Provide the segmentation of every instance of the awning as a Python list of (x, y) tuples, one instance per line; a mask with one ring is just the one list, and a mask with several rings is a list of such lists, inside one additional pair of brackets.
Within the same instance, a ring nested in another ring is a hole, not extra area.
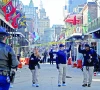
[(73, 38), (74, 37), (81, 37), (82, 35), (82, 33), (73, 33), (75, 34), (71, 34), (68, 38), (67, 36), (66, 40), (69, 39)]
[(10, 28), (14, 29), (12, 25), (8, 22), (6, 21), (4, 16), (1, 14), (0, 15), (0, 19), (6, 23)]

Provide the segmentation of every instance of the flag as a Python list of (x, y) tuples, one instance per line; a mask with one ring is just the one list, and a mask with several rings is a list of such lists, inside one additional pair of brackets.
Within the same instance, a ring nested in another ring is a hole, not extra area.
[(76, 16), (74, 16), (73, 23), (73, 25), (76, 25)]
[(12, 16), (8, 17), (6, 14), (5, 17), (6, 21), (8, 21), (12, 19)]
[(11, 16), (13, 13), (14, 15), (14, 13), (16, 10), (17, 9), (13, 6), (12, 1), (13, 0), (10, 0), (6, 5), (2, 7), (2, 11), (3, 11), (6, 17), (6, 18)]
[(34, 39), (35, 37), (36, 39), (35, 32), (31, 33), (33, 32), (29, 32), (30, 36), (30, 38)]
[(35, 36), (34, 40), (37, 41), (39, 38), (39, 36), (37, 32), (35, 32)]
[(33, 38), (36, 38), (35, 32), (33, 32), (32, 35)]
[(23, 28), (21, 27), (26, 28), (26, 18), (25, 14), (23, 15), (22, 16), (19, 21), (19, 25), (18, 28)]
[(12, 19), (12, 25), (14, 28), (18, 28), (18, 21), (20, 17), (20, 13), (19, 13), (13, 18)]

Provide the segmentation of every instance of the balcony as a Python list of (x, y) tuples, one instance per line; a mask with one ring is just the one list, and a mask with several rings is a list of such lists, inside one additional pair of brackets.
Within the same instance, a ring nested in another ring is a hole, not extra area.
[(90, 33), (100, 30), (100, 17), (98, 18), (97, 18), (91, 22), (88, 26), (88, 33)]

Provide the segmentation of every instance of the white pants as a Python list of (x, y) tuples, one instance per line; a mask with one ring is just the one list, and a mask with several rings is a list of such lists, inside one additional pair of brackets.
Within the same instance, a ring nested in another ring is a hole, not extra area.
[(66, 64), (59, 64), (59, 70), (58, 68), (59, 72), (58, 79), (58, 84), (61, 84), (62, 82), (66, 82)]
[[(94, 66), (86, 67), (85, 65), (83, 68), (83, 78), (84, 76), (83, 82), (84, 84), (88, 84), (86, 83), (91, 84), (92, 83), (92, 79), (94, 68)], [(87, 69), (88, 69), (88, 70), (87, 71)]]
[(32, 83), (38, 84), (38, 82), (39, 70), (37, 66), (36, 65), (34, 70), (31, 70), (32, 74)]

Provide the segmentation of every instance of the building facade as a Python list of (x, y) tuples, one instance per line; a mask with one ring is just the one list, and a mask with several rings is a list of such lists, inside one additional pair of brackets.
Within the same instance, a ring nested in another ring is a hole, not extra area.
[(40, 0), (40, 4), (39, 13), (38, 26), (38, 33), (40, 37), (40, 41), (44, 39), (42, 38), (44, 35), (44, 30), (47, 30), (45, 29), (50, 28), (50, 21), (49, 17), (46, 16), (46, 12), (44, 8), (43, 9), (43, 4), (41, 0)]
[(97, 4), (98, 12), (98, 17), (100, 17), (100, 0), (97, 0)]
[(98, 14), (97, 11), (97, 6), (95, 2), (88, 2), (84, 7), (82, 11), (83, 15), (83, 25), (88, 25), (92, 20), (96, 19), (98, 15), (96, 14)]
[(44, 34), (42, 42), (43, 41), (45, 43), (46, 43), (50, 42), (55, 41), (55, 37), (54, 33), (55, 35), (55, 30), (51, 28), (47, 28), (44, 30)]
[(83, 5), (79, 5), (72, 10), (76, 13), (80, 13), (82, 10), (85, 4), (81, 4)]
[[(30, 26), (31, 25), (27, 25), (29, 28), (29, 32), (31, 29), (31, 27), (33, 32), (34, 31), (37, 32), (38, 28), (38, 24), (37, 26), (38, 22), (37, 24), (38, 20), (38, 14), (37, 13), (38, 7), (34, 7), (34, 4), (32, 0), (30, 0), (30, 1), (29, 5), (25, 5), (23, 6), (23, 10), (25, 13), (27, 19), (32, 19), (32, 21), (33, 25), (31, 26), (35, 26), (33, 28)], [(29, 23), (28, 21), (27, 24)]]
[(52, 28), (53, 29), (55, 30), (55, 36), (57, 39), (58, 41), (59, 39), (59, 37), (64, 27), (64, 25), (53, 25)]
[(87, 0), (77, 0), (79, 1), (75, 0), (66, 0), (67, 9), (69, 13), (72, 13), (74, 8), (78, 6), (79, 5), (87, 3)]
[(44, 31), (45, 29), (50, 27), (50, 21), (48, 17), (44, 18), (39, 18), (38, 23), (38, 28), (39, 36), (42, 37), (44, 35)]

